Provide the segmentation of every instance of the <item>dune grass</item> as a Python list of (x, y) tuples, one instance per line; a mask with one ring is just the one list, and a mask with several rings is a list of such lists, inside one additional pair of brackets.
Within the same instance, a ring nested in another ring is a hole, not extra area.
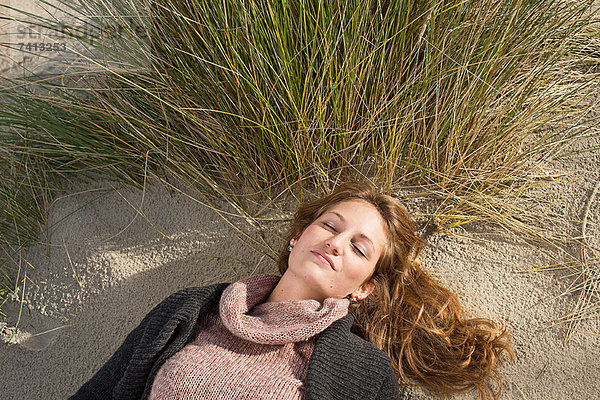
[(209, 196), (227, 199), (250, 218), (256, 217), (257, 204), (288, 190), (300, 197), (305, 189), (322, 190), (345, 178), (369, 180), (391, 192), (403, 185), (418, 185), (422, 193), (438, 200), (438, 209), (429, 216), (434, 229), (445, 229), (476, 220), (490, 220), (534, 238), (546, 240), (529, 211), (540, 204), (526, 192), (545, 178), (539, 167), (563, 155), (567, 145), (588, 133), (589, 125), (567, 123), (586, 111), (580, 104), (599, 77), (586, 69), (586, 60), (598, 60), (590, 3), (581, 2), (510, 0), (426, 1), (226, 1), (82, 0), (78, 6), (60, 0), (61, 11), (76, 15), (97, 33), (94, 37), (76, 27), (66, 28), (50, 17), (35, 18), (22, 12), (17, 18), (44, 30), (61, 30), (82, 45), (70, 48), (80, 61), (63, 74), (5, 78), (1, 87), (3, 111), (0, 115), (2, 182), (0, 186), (0, 246), (5, 254), (4, 274), (9, 278), (8, 266), (23, 247), (37, 240), (47, 202), (66, 180), (100, 176), (139, 187), (146, 169), (165, 179), (170, 175)]

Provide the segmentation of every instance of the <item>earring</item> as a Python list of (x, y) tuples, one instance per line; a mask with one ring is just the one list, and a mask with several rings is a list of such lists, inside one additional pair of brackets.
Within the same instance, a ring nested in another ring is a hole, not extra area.
[(293, 247), (294, 240), (293, 238), (290, 242), (290, 243), (287, 248), (288, 252), (291, 252)]
[(348, 294), (345, 298), (349, 300), (351, 304), (357, 303), (358, 301), (358, 299), (357, 299), (350, 294)]

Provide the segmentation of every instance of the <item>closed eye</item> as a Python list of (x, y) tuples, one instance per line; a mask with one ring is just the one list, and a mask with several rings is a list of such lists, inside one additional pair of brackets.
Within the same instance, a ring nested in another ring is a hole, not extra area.
[(354, 248), (357, 253), (362, 256), (365, 257), (365, 255), (361, 250), (360, 248), (355, 245), (353, 245)]
[(336, 230), (334, 226), (326, 222), (324, 222), (323, 225), (330, 229), (334, 231)]

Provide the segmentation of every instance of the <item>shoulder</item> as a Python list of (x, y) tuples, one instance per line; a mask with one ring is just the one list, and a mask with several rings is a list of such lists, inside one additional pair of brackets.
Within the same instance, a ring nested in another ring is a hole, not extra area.
[(329, 398), (334, 399), (405, 399), (399, 393), (399, 387), (390, 357), (371, 343), (350, 332), (354, 319), (350, 314), (334, 323), (317, 337), (314, 350), (310, 360), (306, 378), (307, 386), (307, 399)]
[(385, 365), (391, 367), (391, 359), (387, 354), (368, 341), (351, 332), (354, 319), (351, 315), (347, 315), (339, 320), (334, 322), (331, 326), (320, 334), (317, 341), (321, 345), (319, 350), (326, 354), (333, 354), (340, 355), (342, 348), (344, 352), (343, 358), (347, 361), (354, 360), (359, 364), (364, 366), (365, 361), (369, 365)]
[(210, 301), (215, 297), (219, 297), (225, 288), (231, 284), (229, 283), (219, 283), (200, 287), (191, 287), (180, 290), (167, 297), (162, 303), (169, 304), (179, 304), (189, 302), (197, 302)]
[(215, 303), (219, 301), (222, 292), (230, 283), (220, 283), (207, 286), (199, 287), (192, 287), (180, 290), (172, 294), (163, 300), (148, 313), (145, 319), (161, 320), (168, 319), (179, 316), (184, 317), (201, 312), (205, 308), (211, 307)]

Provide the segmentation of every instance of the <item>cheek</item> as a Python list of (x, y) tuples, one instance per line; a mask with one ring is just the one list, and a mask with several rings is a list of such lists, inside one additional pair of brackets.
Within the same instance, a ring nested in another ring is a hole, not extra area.
[(302, 234), (296, 241), (297, 245), (302, 246), (307, 244), (311, 244), (321, 239), (324, 235), (323, 230), (316, 226), (312, 225), (306, 228)]
[(350, 280), (364, 282), (373, 272), (375, 268), (374, 264), (356, 263), (356, 261), (352, 268), (348, 268), (348, 277)]

